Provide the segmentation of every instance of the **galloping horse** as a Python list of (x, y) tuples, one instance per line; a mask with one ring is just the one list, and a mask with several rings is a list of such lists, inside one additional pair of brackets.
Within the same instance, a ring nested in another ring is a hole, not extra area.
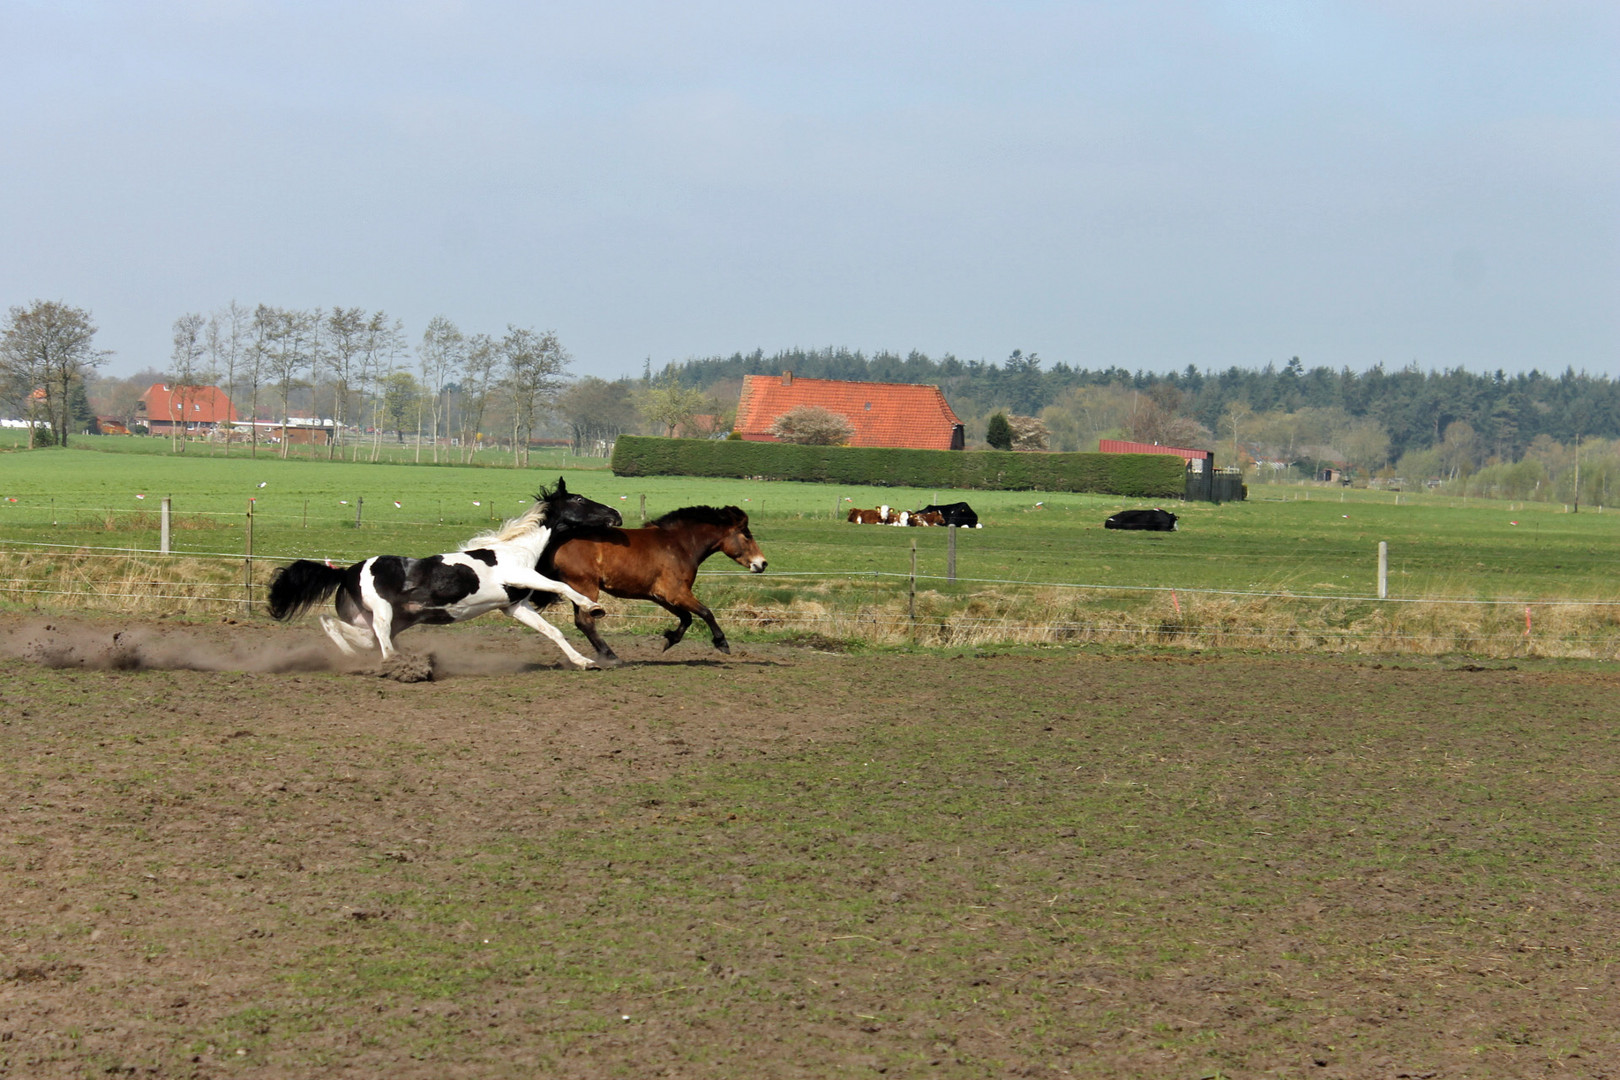
[(617, 510), (569, 492), (561, 477), (554, 492), (542, 488), (529, 512), (469, 541), (461, 551), (418, 559), (391, 555), (375, 556), (346, 567), (301, 559), (277, 570), (269, 585), (268, 604), (272, 617), (286, 620), (336, 593), (336, 619), (323, 615), (320, 625), (341, 650), (350, 656), (376, 642), (385, 661), (394, 655), (393, 637), (414, 625), (459, 622), (498, 608), (551, 639), (577, 669), (598, 666), (573, 648), (556, 628), (542, 618), (532, 605), (533, 592), (560, 594), (599, 613), (595, 599), (536, 571), (536, 564), (549, 541), (578, 527), (613, 526), (623, 522)]
[(575, 600), (575, 624), (596, 649), (598, 661), (614, 666), (619, 659), (596, 631), (595, 620), (602, 610), (594, 604), (601, 590), (619, 598), (646, 599), (658, 604), (676, 616), (680, 625), (664, 632), (666, 650), (681, 641), (695, 614), (708, 623), (715, 648), (729, 654), (729, 643), (710, 610), (691, 592), (698, 566), (711, 555), (720, 551), (756, 574), (764, 571), (768, 564), (750, 533), (747, 515), (737, 507), (694, 506), (675, 510), (638, 529), (611, 528), (578, 530), (554, 541), (541, 560), (540, 570), (562, 580), (591, 598), (584, 606)]

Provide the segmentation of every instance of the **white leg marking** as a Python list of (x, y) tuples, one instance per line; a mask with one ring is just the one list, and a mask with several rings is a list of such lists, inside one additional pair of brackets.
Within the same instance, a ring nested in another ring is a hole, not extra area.
[[(318, 620), (324, 631), (345, 655), (351, 656), (356, 655), (356, 649), (348, 638), (352, 628), (329, 616), (323, 616)], [(369, 640), (362, 643), (369, 645)]]
[(574, 649), (560, 631), (524, 601), (524, 602), (506, 607), (505, 611), (512, 617), (536, 630), (553, 641), (575, 667), (579, 669), (596, 668), (597, 664)]

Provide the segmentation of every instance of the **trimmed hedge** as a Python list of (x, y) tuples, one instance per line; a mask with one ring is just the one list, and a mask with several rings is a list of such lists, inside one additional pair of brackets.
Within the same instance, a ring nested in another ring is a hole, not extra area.
[(898, 487), (1095, 492), (1136, 497), (1181, 497), (1185, 491), (1185, 462), (1171, 455), (928, 450), (813, 446), (783, 443), (661, 438), (624, 435), (617, 439), (610, 466), (617, 476), (681, 475), (715, 477), (763, 477), (774, 480)]

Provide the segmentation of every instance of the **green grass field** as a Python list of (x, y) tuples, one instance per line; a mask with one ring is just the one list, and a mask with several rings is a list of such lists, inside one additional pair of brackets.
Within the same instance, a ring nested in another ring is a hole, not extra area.
[[(732, 574), (702, 586), (712, 606), (744, 604), (759, 610), (911, 611), (907, 579), (916, 543), (920, 618), (942, 619), (978, 605), (980, 622), (1014, 619), (1050, 626), (1109, 611), (1177, 622), (1184, 633), (1199, 621), (1184, 606), (1200, 605), (1212, 626), (1231, 608), (1303, 598), (1335, 608), (1316, 617), (1326, 626), (1355, 627), (1375, 605), (1378, 543), (1389, 544), (1388, 594), (1394, 601), (1501, 602), (1486, 607), (1499, 627), (1523, 624), (1522, 605), (1579, 601), (1606, 606), (1620, 600), (1607, 571), (1620, 516), (1590, 510), (1575, 515), (1556, 505), (1495, 503), (1436, 496), (1294, 487), (1253, 488), (1248, 503), (1175, 505), (1182, 529), (1171, 534), (1115, 532), (1101, 527), (1106, 515), (1143, 501), (1073, 493), (939, 491), (694, 478), (618, 478), (600, 461), (549, 452), (528, 469), (136, 454), (72, 449), (0, 454), (0, 544), (11, 550), (157, 548), (161, 498), (173, 499), (172, 551), (241, 560), (251, 505), (254, 556), (269, 563), (303, 556), (348, 561), (379, 553), (423, 554), (455, 549), (470, 535), (525, 508), (535, 489), (565, 475), (571, 488), (620, 508), (628, 525), (686, 504), (735, 504), (747, 510), (772, 570), (761, 578)], [(946, 582), (948, 530), (850, 526), (842, 518), (850, 506), (914, 506), (960, 499), (971, 502), (986, 527), (957, 531), (957, 581)], [(1018, 610), (1011, 597), (1046, 596), (1036, 612)], [(1611, 619), (1606, 608), (1590, 612), (1604, 635)], [(727, 562), (710, 562), (705, 576), (737, 570)], [(1273, 629), (1288, 619), (1261, 612)]]

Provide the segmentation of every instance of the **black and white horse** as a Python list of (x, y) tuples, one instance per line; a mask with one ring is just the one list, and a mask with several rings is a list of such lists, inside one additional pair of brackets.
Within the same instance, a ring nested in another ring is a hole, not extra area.
[(623, 522), (617, 510), (568, 491), (562, 477), (554, 491), (542, 489), (530, 511), (468, 541), (461, 551), (416, 559), (393, 555), (375, 556), (346, 567), (302, 559), (276, 570), (268, 588), (269, 613), (278, 620), (290, 618), (336, 593), (336, 618), (321, 616), (321, 627), (346, 655), (377, 644), (385, 661), (394, 655), (393, 637), (416, 624), (444, 624), (466, 620), (498, 608), (552, 640), (577, 669), (599, 666), (573, 648), (558, 629), (541, 617), (529, 600), (531, 591), (553, 592), (601, 615), (601, 606), (565, 583), (542, 575), (534, 568), (552, 537), (580, 527), (618, 526)]

